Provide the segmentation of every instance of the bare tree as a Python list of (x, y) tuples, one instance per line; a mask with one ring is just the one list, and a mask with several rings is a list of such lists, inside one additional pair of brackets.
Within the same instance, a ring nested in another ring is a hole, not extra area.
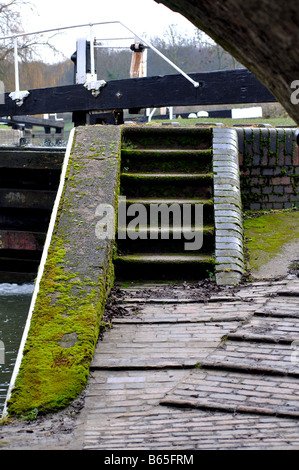
[[(0, 1), (0, 36), (9, 38), (0, 41), (0, 78), (5, 84), (6, 89), (12, 89), (14, 80), (13, 74), (14, 46), (14, 37), (24, 33), (22, 18), (22, 12), (26, 9), (34, 13), (35, 7), (27, 0), (9, 0), (8, 2)], [(41, 60), (41, 47), (44, 46), (51, 49), (52, 52), (57, 54), (60, 52), (51, 44), (51, 40), (56, 34), (50, 36), (36, 35), (24, 36), (20, 36), (17, 41), (18, 47), (18, 54), (21, 60), (24, 64)]]
[[(29, 2), (25, 0), (10, 0), (8, 3), (0, 2), (0, 31), (1, 37), (13, 36), (23, 33), (23, 28), (21, 14), (22, 8), (27, 7), (33, 8)], [(14, 38), (8, 38), (10, 39), (1, 40), (0, 47), (0, 61), (9, 60), (12, 58), (14, 47)], [(27, 38), (23, 37), (18, 43), (20, 55), (27, 58), (30, 50), (32, 50), (32, 38)]]

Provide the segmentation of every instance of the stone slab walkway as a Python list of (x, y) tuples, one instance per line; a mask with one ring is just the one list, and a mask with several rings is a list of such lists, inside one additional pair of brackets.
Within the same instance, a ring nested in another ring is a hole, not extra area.
[(214, 295), (208, 302), (191, 300), (184, 290), (177, 290), (175, 299), (159, 293), (153, 288), (146, 299), (142, 290), (135, 287), (122, 291), (124, 297), (122, 304), (130, 314), (113, 321), (113, 327), (98, 345), (92, 365), (91, 377), (77, 432), (82, 433), (84, 449), (146, 450), (221, 449), (268, 449), (299, 449), (299, 361), (295, 356), (294, 341), (299, 341), (298, 319), (299, 293), (299, 281), (293, 277), (280, 282), (257, 282), (234, 293)]
[(134, 286), (120, 290), (114, 312), (119, 308), (121, 315), (114, 314), (112, 326), (98, 343), (91, 367), (89, 384), (85, 393), (83, 408), (73, 416), (62, 414), (37, 423), (25, 424), (19, 428), (13, 425), (0, 428), (0, 448), (7, 449), (27, 448), (42, 449), (117, 450), (169, 450), (173, 451), (213, 449), (299, 449), (299, 279), (293, 275), (281, 281), (261, 281), (245, 285), (238, 289), (222, 290), (206, 299), (199, 291), (182, 286)]

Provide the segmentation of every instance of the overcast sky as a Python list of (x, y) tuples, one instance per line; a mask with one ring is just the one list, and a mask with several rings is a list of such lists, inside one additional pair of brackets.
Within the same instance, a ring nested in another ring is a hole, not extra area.
[[(194, 30), (194, 26), (186, 19), (182, 15), (173, 12), (165, 6), (158, 4), (153, 0), (84, 0), (80, 1), (68, 0), (30, 0), (33, 5), (35, 5), (35, 9), (32, 14), (29, 10), (23, 13), (24, 26), (26, 31), (35, 31), (39, 30), (93, 22), (120, 21), (127, 25), (132, 30), (140, 35), (145, 35), (149, 38), (155, 36), (161, 36), (170, 24), (176, 24), (182, 32), (192, 34)], [(67, 35), (60, 36), (60, 44), (61, 48), (66, 55), (70, 56), (76, 48), (76, 38), (81, 37), (86, 37), (89, 32), (83, 29), (78, 29), (73, 32), (68, 31)], [(117, 37), (127, 36), (127, 31), (120, 27), (108, 26), (99, 28), (95, 28), (95, 34), (97, 38), (110, 37), (116, 36)]]

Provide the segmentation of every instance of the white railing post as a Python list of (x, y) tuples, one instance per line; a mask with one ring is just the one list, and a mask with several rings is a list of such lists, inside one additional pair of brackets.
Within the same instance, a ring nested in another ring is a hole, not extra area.
[(14, 40), (14, 57), (15, 75), (15, 91), (19, 92), (20, 90), (19, 74), (18, 57), (18, 52), (17, 37), (15, 37)]
[(90, 24), (90, 55), (91, 67), (91, 71), (92, 79), (94, 79), (95, 71), (95, 62), (94, 43), (94, 37), (93, 28), (93, 24)]
[[(0, 37), (0, 40), (10, 39), (14, 39), (15, 77), (15, 92), (10, 93), (10, 98), (15, 101), (18, 106), (22, 106), (25, 99), (30, 95), (30, 91), (20, 91), (18, 56), (17, 40), (19, 37), (23, 37), (45, 33), (56, 31), (69, 30), (69, 29), (85, 27), (89, 26), (90, 30), (90, 61), (91, 73), (86, 76), (87, 79), (84, 85), (88, 90), (92, 92), (93, 96), (97, 97), (100, 93), (100, 89), (106, 85), (105, 80), (97, 80), (97, 76), (95, 70), (95, 40), (93, 31), (93, 27), (95, 26), (111, 24), (116, 24), (120, 25), (130, 32), (140, 41), (152, 50), (175, 69), (197, 88), (201, 85), (194, 80), (159, 51), (151, 44), (143, 38), (135, 33), (120, 21), (110, 21), (108, 22), (98, 22), (86, 24), (63, 27), (28, 33), (22, 33), (11, 36)], [(146, 70), (147, 66), (146, 61), (142, 64), (145, 70), (145, 75), (147, 75)], [(147, 115), (151, 116), (148, 110)], [(79, 79), (81, 83), (81, 78), (79, 78)]]
[(9, 97), (16, 102), (17, 106), (21, 107), (24, 101), (30, 93), (26, 90), (27, 91), (20, 91), (19, 69), (18, 60), (18, 47), (17, 40), (18, 36), (14, 36), (13, 38), (14, 42), (14, 57), (15, 79), (15, 92), (10, 93)]
[(12, 35), (0, 37), (0, 40), (14, 39), (15, 43), (15, 59), (16, 91), (19, 91), (19, 75), (18, 70), (17, 47), (17, 37), (23, 37), (47, 33), (57, 31), (67, 30), (72, 29), (85, 27), (90, 26), (90, 37), (91, 45), (90, 43), (91, 52), (90, 50), (91, 58), (91, 74), (95, 76), (95, 64), (94, 47), (94, 43), (93, 26), (119, 24), (136, 37), (143, 43), (151, 49), (176, 70), (190, 82), (191, 82), (196, 89), (201, 85), (192, 78), (165, 56), (156, 48), (146, 40), (137, 34), (120, 21), (108, 21), (106, 22), (99, 22), (54, 28), (45, 30), (28, 33), (21, 33), (16, 35)]
[(149, 111), (148, 118), (148, 122), (151, 122), (153, 116), (157, 108), (153, 108), (150, 112), (150, 109), (147, 110)]

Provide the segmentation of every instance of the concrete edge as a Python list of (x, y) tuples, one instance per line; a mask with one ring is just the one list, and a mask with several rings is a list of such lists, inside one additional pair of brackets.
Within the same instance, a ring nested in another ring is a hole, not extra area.
[(20, 145), (21, 138), (23, 137), (23, 133), (21, 130), (13, 129), (0, 129), (0, 145), (3, 147), (8, 147), (12, 146), (15, 147), (19, 147)]
[(239, 155), (238, 134), (236, 130), (231, 128), (213, 128), (213, 162), (214, 184), (215, 231), (215, 243), (216, 279), (217, 285), (234, 285), (239, 284), (245, 271), (243, 237), (243, 228), (239, 165)]

